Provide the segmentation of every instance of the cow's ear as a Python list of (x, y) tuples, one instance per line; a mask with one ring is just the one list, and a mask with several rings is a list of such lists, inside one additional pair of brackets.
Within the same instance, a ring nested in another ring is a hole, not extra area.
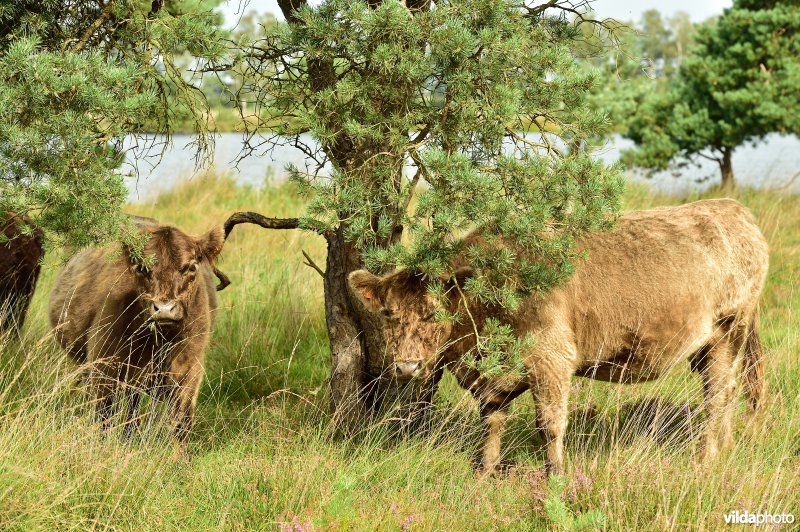
[(348, 281), (351, 291), (367, 310), (376, 311), (383, 307), (383, 296), (382, 289), (380, 284), (381, 278), (365, 270), (357, 270), (349, 274)]
[(222, 250), (225, 240), (224, 228), (220, 225), (212, 229), (207, 233), (198, 239), (198, 244), (200, 248), (202, 256), (210, 262), (213, 262)]

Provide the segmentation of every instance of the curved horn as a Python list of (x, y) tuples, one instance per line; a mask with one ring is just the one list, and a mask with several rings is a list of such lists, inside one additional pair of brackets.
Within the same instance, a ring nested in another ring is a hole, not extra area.
[(295, 229), (299, 228), (299, 218), (269, 218), (254, 212), (236, 212), (227, 219), (224, 225), (225, 238), (227, 239), (234, 226), (243, 223), (252, 223), (268, 229)]
[(222, 272), (215, 266), (213, 268), (213, 272), (218, 279), (219, 283), (216, 287), (216, 291), (221, 291), (231, 284), (231, 282), (228, 276)]
[(146, 229), (147, 227), (158, 226), (159, 224), (158, 220), (154, 219), (154, 218), (136, 215), (130, 215), (131, 219), (136, 226), (141, 229)]

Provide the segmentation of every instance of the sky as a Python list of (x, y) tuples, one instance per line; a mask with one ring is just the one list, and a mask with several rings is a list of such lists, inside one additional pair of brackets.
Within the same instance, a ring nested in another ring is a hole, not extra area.
[[(723, 9), (731, 6), (733, 0), (594, 0), (592, 4), (594, 11), (602, 18), (614, 18), (627, 21), (638, 21), (645, 10), (656, 8), (668, 17), (679, 11), (686, 11), (693, 22), (700, 22), (712, 16), (721, 14)], [(226, 18), (226, 25), (231, 26), (235, 25), (238, 18), (244, 10), (253, 9), (261, 13), (271, 12), (282, 19), (276, 0), (229, 0), (226, 4), (221, 6)]]

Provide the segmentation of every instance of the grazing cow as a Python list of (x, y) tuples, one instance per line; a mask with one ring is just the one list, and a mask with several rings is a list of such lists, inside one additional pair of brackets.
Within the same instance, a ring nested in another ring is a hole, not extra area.
[[(11, 214), (0, 221), (2, 238), (0, 245), (0, 332), (14, 328), (19, 332), (24, 322), (28, 306), (33, 295), (40, 271), (40, 264), (45, 252), (42, 245), (43, 235), (40, 229), (36, 228), (28, 218)], [(22, 225), (29, 227), (30, 231), (22, 232)]]
[[(474, 324), (467, 318), (458, 323), (436, 321), (433, 315), (438, 303), (426, 290), (427, 280), (403, 270), (381, 277), (362, 270), (350, 273), (349, 284), (363, 315), (378, 325), (366, 341), (371, 353), (383, 354), (394, 364), (389, 368), (398, 380), (425, 382), (441, 374), (442, 367), (450, 368), (462, 386), (472, 391), (479, 402), (486, 435), (482, 456), (483, 473), (493, 473), (500, 459), (500, 442), (509, 401), (530, 388), (536, 406), (536, 423), (546, 443), (548, 472), (562, 475), (564, 468), (563, 445), (571, 376), (575, 375), (607, 381), (633, 383), (657, 379), (685, 360), (703, 377), (707, 425), (702, 444), (702, 459), (712, 460), (720, 445), (730, 444), (737, 363), (743, 353), (745, 386), (751, 406), (756, 406), (763, 391), (762, 352), (758, 332), (758, 302), (768, 271), (768, 246), (751, 215), (741, 204), (725, 198), (625, 214), (613, 230), (585, 235), (578, 246), (589, 253), (587, 261), (576, 264), (576, 273), (564, 284), (547, 293), (530, 295), (514, 314), (462, 298), (457, 290), (449, 290), (449, 310), (463, 312), (465, 304), (479, 329), (492, 316), (510, 324), (518, 338), (532, 333), (535, 343), (524, 355), (528, 378), (518, 382), (486, 381), (462, 362), (462, 355), (475, 348)], [(470, 271), (462, 269), (448, 284), (463, 283)], [(466, 236), (467, 244), (482, 241), (479, 232)]]
[(87, 382), (96, 402), (99, 417), (105, 428), (119, 405), (119, 397), (126, 389), (130, 398), (128, 413), (129, 428), (135, 419), (141, 390), (147, 390), (156, 397), (168, 400), (176, 437), (183, 448), (193, 421), (195, 405), (201, 381), (205, 350), (209, 341), (217, 299), (213, 280), (215, 260), (223, 247), (225, 236), (222, 225), (195, 239), (174, 227), (163, 225), (152, 219), (138, 218), (135, 224), (150, 237), (142, 255), (146, 260), (137, 260), (125, 246), (121, 254), (113, 249), (87, 249), (73, 257), (59, 275), (50, 297), (50, 320), (59, 343), (77, 363), (89, 363)]

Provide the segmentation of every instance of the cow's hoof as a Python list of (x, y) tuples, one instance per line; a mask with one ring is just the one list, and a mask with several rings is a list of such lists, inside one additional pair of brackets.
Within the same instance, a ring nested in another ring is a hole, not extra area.
[(498, 468), (489, 468), (481, 467), (480, 469), (476, 470), (475, 475), (476, 479), (481, 480), (492, 478), (498, 476)]
[(517, 466), (517, 464), (510, 460), (502, 460), (491, 466), (486, 466), (480, 463), (476, 468), (476, 477), (481, 479), (491, 477), (503, 477), (507, 476), (515, 470)]
[(186, 464), (191, 462), (192, 457), (185, 443), (176, 445), (170, 458), (170, 462), (173, 464)]
[(714, 444), (703, 444), (698, 451), (695, 458), (696, 463), (701, 466), (708, 467), (712, 465), (716, 460), (719, 453), (718, 445)]

